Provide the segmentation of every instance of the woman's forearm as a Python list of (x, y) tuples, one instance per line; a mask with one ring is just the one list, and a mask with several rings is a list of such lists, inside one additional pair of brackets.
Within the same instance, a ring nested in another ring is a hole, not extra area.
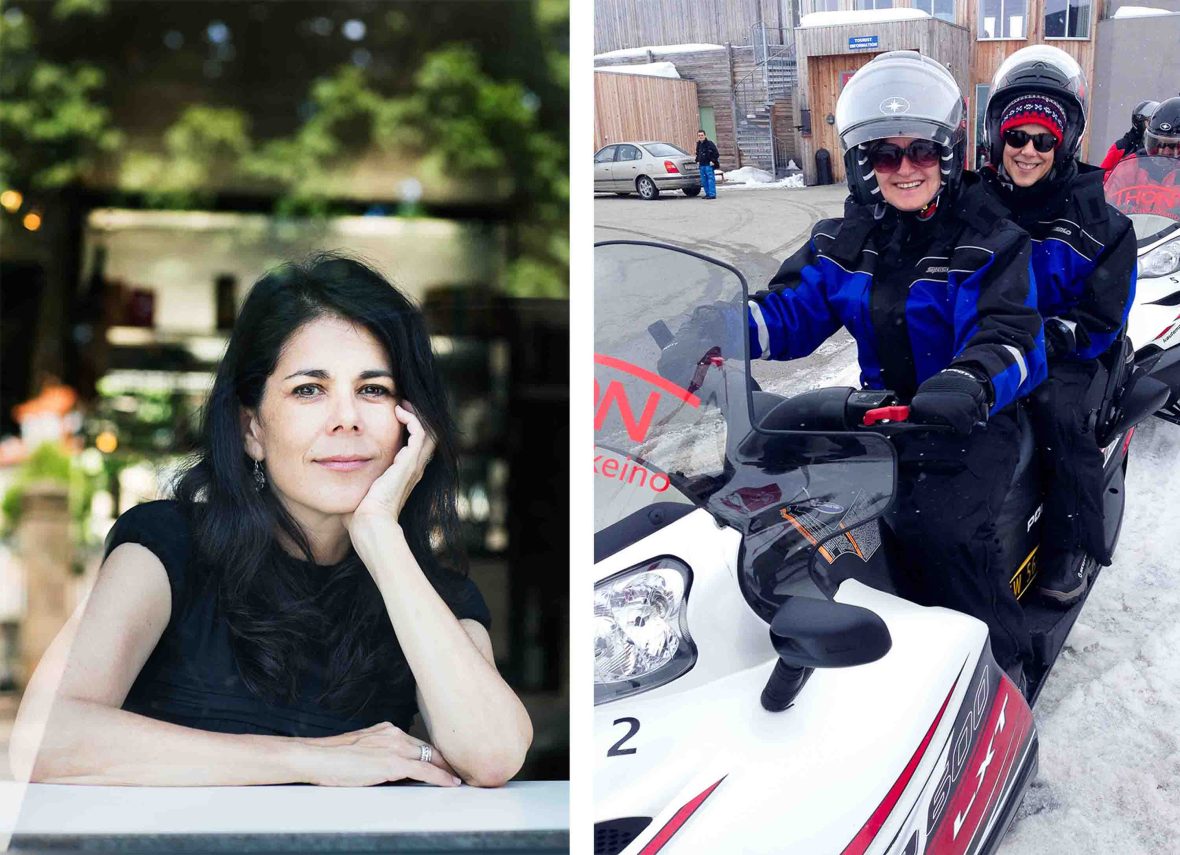
[(476, 646), (427, 579), (409, 549), (399, 527), (369, 532), (369, 541), (358, 547), (377, 583), (402, 650), (415, 677), (431, 739), (465, 782), (493, 787), (504, 783), (519, 770), (532, 737), (532, 727), (522, 703)]
[(9, 751), (16, 777), (42, 783), (113, 785), (200, 786), (296, 783), (309, 780), (301, 770), (301, 753), (306, 749), (298, 740), (275, 736), (213, 733), (164, 722), (90, 701), (56, 697), (46, 723), (18, 719)]

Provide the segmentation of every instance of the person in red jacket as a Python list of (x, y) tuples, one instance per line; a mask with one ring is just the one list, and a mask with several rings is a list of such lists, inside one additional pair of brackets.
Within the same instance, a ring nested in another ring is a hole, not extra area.
[(1132, 125), (1129, 131), (1113, 143), (1100, 165), (1108, 174), (1120, 160), (1132, 155), (1143, 146), (1144, 133), (1149, 120), (1159, 105), (1157, 101), (1141, 101), (1134, 109), (1132, 113)]

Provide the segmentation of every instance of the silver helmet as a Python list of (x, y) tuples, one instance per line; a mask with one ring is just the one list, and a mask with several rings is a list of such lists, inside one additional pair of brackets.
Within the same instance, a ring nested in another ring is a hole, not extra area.
[(878, 55), (856, 72), (841, 92), (836, 106), (836, 126), (845, 163), (847, 183), (854, 199), (865, 205), (882, 201), (875, 174), (868, 162), (867, 147), (871, 141), (891, 137), (912, 137), (933, 140), (942, 147), (941, 171), (943, 188), (953, 195), (960, 184), (966, 152), (966, 105), (957, 83), (945, 65), (914, 51), (893, 51)]

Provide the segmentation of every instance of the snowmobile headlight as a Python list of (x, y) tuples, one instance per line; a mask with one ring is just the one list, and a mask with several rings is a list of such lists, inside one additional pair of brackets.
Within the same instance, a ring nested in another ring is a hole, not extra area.
[(1168, 275), (1180, 269), (1180, 239), (1168, 242), (1144, 255), (1139, 261), (1138, 270), (1140, 276), (1156, 278)]
[(688, 630), (686, 619), (686, 601), (691, 582), (691, 570), (679, 561), (664, 557), (630, 568), (599, 583), (595, 590), (594, 612), (595, 704), (631, 695), (666, 683), (689, 671), (696, 660), (696, 649)]

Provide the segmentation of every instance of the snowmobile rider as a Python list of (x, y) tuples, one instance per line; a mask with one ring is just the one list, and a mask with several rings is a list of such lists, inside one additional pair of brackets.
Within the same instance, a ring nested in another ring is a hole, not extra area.
[(1144, 135), (1144, 146), (1132, 157), (1120, 161), (1105, 180), (1105, 195), (1125, 210), (1128, 203), (1138, 213), (1151, 213), (1157, 206), (1161, 215), (1170, 216), (1174, 208), (1174, 198), (1171, 193), (1157, 193), (1150, 188), (1180, 188), (1180, 96), (1163, 101), (1152, 115)]
[(1155, 110), (1159, 106), (1158, 102), (1147, 100), (1136, 105), (1131, 116), (1132, 124), (1130, 130), (1112, 144), (1101, 164), (1101, 168), (1109, 173), (1120, 160), (1131, 156), (1143, 146), (1144, 136), (1148, 121)]
[(679, 381), (688, 376), (727, 312), (746, 310), (752, 359), (790, 360), (810, 354), (843, 325), (856, 340), (863, 387), (893, 390), (910, 405), (910, 421), (937, 427), (898, 434), (898, 496), (887, 525), (905, 578), (897, 581), (904, 595), (923, 604), (946, 606), (977, 617), (988, 625), (994, 659), (1022, 686), (1022, 665), (1032, 654), (1021, 607), (1010, 588), (994, 523), (1016, 467), (1020, 429), (1012, 405), (1046, 377), (1042, 326), (1030, 277), (1030, 241), (971, 173), (965, 172), (966, 112), (961, 92), (946, 67), (911, 50), (877, 55), (854, 75), (838, 98), (836, 118), (850, 190), (843, 218), (819, 221), (806, 245), (784, 262), (766, 290), (755, 295), (746, 308), (719, 303), (696, 310), (661, 357), (660, 373)]
[(993, 80), (984, 118), (989, 164), (981, 172), (987, 186), (1008, 209), (1007, 216), (1029, 233), (1039, 310), (1043, 318), (1049, 377), (1029, 398), (1045, 488), (1037, 579), (1040, 594), (1052, 603), (1066, 608), (1084, 595), (1091, 563), (1082, 561), (1085, 553), (1104, 566), (1112, 560), (1106, 545), (1102, 497), (1104, 458), (1088, 419), (1097, 402), (1086, 400), (1102, 354), (1110, 348), (1126, 322), (1135, 291), (1137, 242), (1130, 219), (1105, 202), (1102, 169), (1079, 163), (1077, 156), (1086, 122), (1085, 83), (1079, 63), (1057, 47), (1038, 45), (1019, 50), (1002, 63)]
[(1163, 101), (1152, 114), (1145, 132), (1143, 153), (1149, 156), (1161, 157), (1180, 158), (1180, 96)]

